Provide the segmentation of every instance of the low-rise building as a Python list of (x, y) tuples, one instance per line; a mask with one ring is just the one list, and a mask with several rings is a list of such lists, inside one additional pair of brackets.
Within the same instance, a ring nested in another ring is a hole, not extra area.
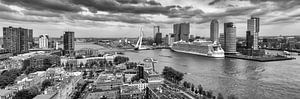
[(114, 89), (114, 90), (103, 91), (99, 92), (92, 92), (87, 95), (85, 99), (102, 99), (100, 98), (107, 99), (119, 99), (120, 95), (120, 93), (118, 89)]
[(119, 78), (117, 77), (113, 74), (100, 74), (97, 78), (93, 85), (95, 86), (93, 87), (97, 90), (110, 90), (114, 88), (117, 88), (123, 85), (123, 81), (122, 78)]
[(53, 97), (57, 94), (40, 94), (42, 95), (38, 95), (32, 99), (56, 99)]
[(120, 98), (123, 99), (143, 99), (144, 93), (146, 91), (142, 91), (137, 87), (139, 86), (122, 86), (121, 89), (120, 94)]
[(42, 84), (42, 82), (46, 79), (45, 76), (45, 71), (36, 71), (38, 72), (31, 73), (27, 75), (23, 75), (19, 76), (15, 81), (17, 83), (13, 86), (8, 86), (7, 88), (15, 89), (16, 90), (20, 90), (30, 88), (34, 86), (38, 86)]
[(15, 91), (14, 90), (10, 90), (0, 89), (0, 99), (12, 99), (15, 93)]

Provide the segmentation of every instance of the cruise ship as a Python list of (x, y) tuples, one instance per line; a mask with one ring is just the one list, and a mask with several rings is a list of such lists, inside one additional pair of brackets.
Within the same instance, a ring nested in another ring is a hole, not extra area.
[(224, 50), (222, 49), (220, 44), (217, 44), (215, 41), (214, 43), (210, 41), (200, 40), (202, 39), (198, 39), (192, 42), (188, 42), (182, 41), (174, 42), (172, 46), (171, 47), (172, 50), (176, 52), (180, 52), (185, 53), (198, 55), (210, 57), (219, 58), (217, 57), (221, 58), (225, 56), (224, 54)]

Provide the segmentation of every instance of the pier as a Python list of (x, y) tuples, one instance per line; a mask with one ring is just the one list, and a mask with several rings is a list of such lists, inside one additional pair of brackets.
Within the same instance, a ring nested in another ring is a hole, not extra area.
[(224, 57), (229, 58), (241, 59), (255, 61), (264, 62), (279, 61), (290, 60), (297, 59), (293, 57), (281, 56), (254, 56), (240, 55), (227, 55)]

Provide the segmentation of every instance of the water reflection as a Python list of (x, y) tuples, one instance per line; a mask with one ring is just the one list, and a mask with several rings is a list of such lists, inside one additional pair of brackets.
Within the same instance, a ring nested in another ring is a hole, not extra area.
[(236, 64), (237, 64), (235, 60), (234, 62), (233, 59), (231, 59), (225, 58), (222, 64), (223, 71), (226, 75), (231, 77), (236, 76), (239, 72), (238, 67), (237, 69)]

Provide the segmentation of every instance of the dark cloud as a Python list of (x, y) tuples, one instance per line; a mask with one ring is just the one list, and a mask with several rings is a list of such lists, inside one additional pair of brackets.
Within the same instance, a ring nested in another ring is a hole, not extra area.
[(150, 23), (150, 20), (145, 18), (146, 17), (142, 17), (138, 15), (131, 14), (127, 14), (115, 15), (111, 14), (107, 15), (101, 14), (100, 16), (99, 14), (94, 16), (87, 15), (75, 14), (71, 14), (66, 16), (69, 17), (67, 18), (74, 20), (79, 20), (96, 21), (110, 21), (121, 22), (133, 24), (140, 23)]
[(4, 19), (6, 20), (13, 21), (28, 22), (37, 22), (41, 23), (52, 22), (58, 22), (58, 20), (54, 19), (47, 19), (39, 17), (29, 16), (23, 16), (17, 13), (16, 13), (0, 12), (0, 19)]
[(183, 10), (171, 10), (169, 14), (167, 15), (171, 18), (191, 18), (197, 16), (203, 16), (201, 15), (205, 13), (201, 10), (191, 10), (189, 11), (185, 9)]
[[(100, 11), (106, 11), (112, 13), (124, 13), (143, 14), (161, 14), (171, 17), (169, 18), (180, 17), (189, 17), (194, 16), (203, 12), (204, 11), (198, 10), (191, 10), (192, 7), (183, 7), (175, 5), (167, 6), (163, 6), (159, 3), (153, 0), (152, 1), (140, 0), (72, 0), (74, 4), (76, 4), (84, 6), (90, 9), (94, 12), (97, 10)], [(150, 5), (139, 5), (137, 4), (145, 3), (145, 2)], [(184, 15), (187, 14), (189, 15)]]
[(228, 8), (225, 12), (217, 13), (206, 13), (203, 15), (204, 17), (215, 18), (220, 18), (230, 16), (235, 16), (246, 15), (250, 15), (251, 13), (252, 12), (257, 9), (259, 8), (256, 6), (251, 6), (249, 7), (242, 7)]
[(213, 0), (213, 1), (209, 3), (209, 5), (213, 5), (221, 1), (222, 0)]
[(66, 0), (1, 0), (2, 3), (12, 5), (16, 5), (21, 6), (30, 10), (44, 10), (55, 11), (62, 12), (60, 11), (69, 12), (77, 12), (81, 11), (81, 8), (79, 6), (72, 4)]
[(47, 11), (41, 11), (29, 10), (28, 10), (21, 11), (24, 13), (22, 14), (34, 16), (49, 17), (58, 17), (62, 16), (58, 13)]
[[(122, 2), (121, 3), (115, 0), (72, 0), (73, 2), (73, 3), (85, 6), (89, 8), (96, 9), (100, 11), (106, 11), (114, 13), (128, 13), (145, 14), (159, 14), (168, 13), (168, 12), (173, 6), (162, 7), (162, 6), (155, 5), (151, 5), (137, 6), (131, 4), (136, 4), (139, 2), (133, 2), (134, 0), (126, 0)], [(126, 3), (124, 2), (132, 2), (134, 3)]]
[(1, 4), (0, 5), (0, 11), (3, 12), (1, 11), (6, 12), (16, 12), (16, 11), (8, 7)]
[(300, 0), (239, 0), (242, 1), (249, 1), (253, 4), (261, 4), (267, 2), (271, 2), (276, 3), (276, 5), (278, 8), (274, 10), (285, 10), (290, 9), (296, 6), (299, 6), (300, 4)]
[(158, 2), (157, 2), (154, 0), (149, 1), (145, 0), (115, 0), (118, 2), (124, 4), (143, 4), (156, 5), (162, 5)]

